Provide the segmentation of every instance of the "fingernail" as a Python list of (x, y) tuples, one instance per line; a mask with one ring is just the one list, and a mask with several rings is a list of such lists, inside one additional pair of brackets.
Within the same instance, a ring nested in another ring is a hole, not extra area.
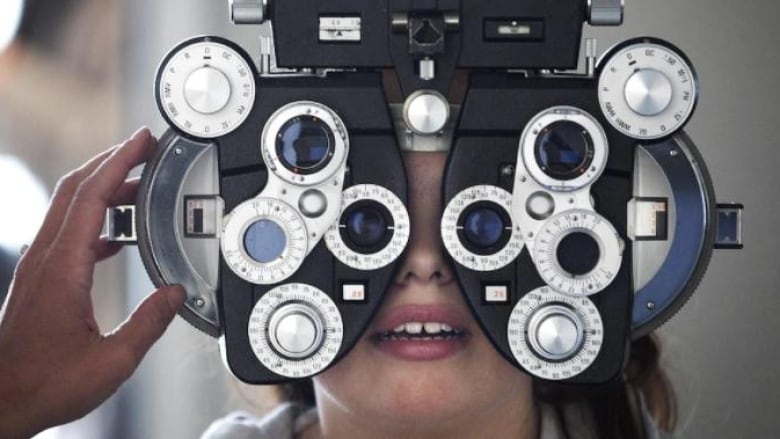
[(172, 285), (174, 286), (169, 286), (165, 292), (167, 301), (172, 311), (178, 311), (184, 303), (186, 299), (186, 294), (184, 290), (181, 286), (177, 285)]

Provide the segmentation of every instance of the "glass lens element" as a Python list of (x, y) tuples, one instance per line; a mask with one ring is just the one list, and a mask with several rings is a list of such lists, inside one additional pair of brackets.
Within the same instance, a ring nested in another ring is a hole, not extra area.
[(255, 222), (247, 229), (244, 235), (244, 246), (248, 255), (259, 263), (269, 263), (280, 257), (284, 251), (287, 242), (287, 238), (284, 230), (275, 222), (267, 219), (263, 219)]
[(483, 206), (478, 207), (467, 213), (463, 226), (464, 237), (475, 247), (483, 249), (487, 249), (496, 245), (502, 237), (506, 225), (501, 215), (493, 209)]
[(569, 121), (558, 121), (547, 126), (538, 135), (535, 147), (535, 156), (538, 164), (548, 176), (561, 180), (572, 180), (583, 174), (591, 164), (594, 152), (592, 139), (586, 130), (579, 124)]
[(295, 172), (306, 174), (312, 174), (324, 168), (333, 154), (334, 137), (330, 127), (320, 119), (312, 116), (298, 116), (287, 121), (280, 130), (277, 136), (277, 152), (284, 166)]
[(379, 244), (384, 239), (388, 229), (388, 225), (384, 216), (377, 206), (369, 204), (365, 204), (349, 212), (345, 221), (347, 235), (352, 243), (359, 247), (366, 248), (371, 248)]
[(599, 261), (600, 255), (600, 249), (598, 244), (592, 236), (586, 233), (580, 232), (574, 232), (563, 238), (557, 247), (556, 254), (559, 265), (565, 271), (575, 276), (587, 274), (595, 268)]

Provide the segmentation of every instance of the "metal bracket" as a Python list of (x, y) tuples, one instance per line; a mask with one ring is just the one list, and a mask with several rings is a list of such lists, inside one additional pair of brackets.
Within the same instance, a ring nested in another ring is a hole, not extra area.
[(744, 205), (737, 203), (719, 203), (717, 206), (717, 213), (716, 226), (717, 228), (714, 248), (719, 249), (743, 249), (742, 230), (742, 213), (744, 209)]
[(136, 205), (123, 205), (106, 209), (106, 225), (109, 242), (119, 243), (128, 245), (137, 244), (136, 223)]

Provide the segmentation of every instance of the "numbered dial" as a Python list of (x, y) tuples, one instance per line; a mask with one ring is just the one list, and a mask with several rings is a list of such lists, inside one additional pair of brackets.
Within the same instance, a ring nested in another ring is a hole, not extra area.
[(342, 344), (343, 336), (343, 325), (341, 316), (334, 302), (327, 294), (315, 287), (305, 284), (293, 283), (276, 287), (263, 295), (255, 305), (249, 318), (248, 333), (250, 344), (255, 355), (264, 366), (275, 373), (288, 378), (303, 378), (317, 374), (333, 362)]
[(326, 244), (335, 257), (347, 266), (360, 270), (374, 270), (384, 267), (397, 259), (406, 247), (410, 232), (410, 223), (408, 213), (402, 201), (392, 192), (381, 186), (366, 184), (353, 186), (345, 190), (343, 194), (342, 214), (338, 222), (329, 229), (325, 236)]
[(693, 112), (698, 96), (698, 87), (696, 74), (691, 64), (680, 51), (667, 42), (651, 39), (630, 40), (618, 46), (607, 54), (600, 69), (598, 90), (601, 108), (608, 121), (618, 130), (630, 137), (643, 140), (661, 138), (675, 133), (687, 122)]
[(283, 201), (267, 198), (255, 198), (238, 205), (225, 220), (221, 244), (223, 255), (227, 264), (236, 275), (254, 284), (274, 284), (288, 278), (299, 268), (307, 254), (308, 248), (307, 230), (303, 221), (297, 211)]
[(547, 287), (541, 287), (528, 293), (515, 305), (509, 320), (507, 334), (511, 350), (519, 364), (530, 373), (538, 377), (550, 380), (562, 380), (571, 378), (583, 372), (593, 363), (599, 352), (603, 343), (603, 324), (597, 308), (587, 297), (573, 297), (561, 294)]
[(441, 229), (444, 246), (455, 261), (468, 268), (477, 271), (492, 271), (505, 267), (517, 258), (523, 247), (523, 242), (519, 227), (511, 219), (511, 194), (502, 188), (488, 185), (481, 185), (468, 188), (460, 192), (448, 203), (443, 215)]
[(552, 288), (561, 293), (574, 296), (589, 295), (600, 292), (610, 284), (617, 275), (622, 260), (623, 242), (614, 228), (607, 220), (594, 212), (582, 210), (570, 210), (551, 218), (544, 224), (535, 238), (533, 255), (538, 271), (545, 282)]
[(174, 126), (192, 136), (203, 138), (214, 138), (229, 133), (238, 127), (247, 117), (254, 103), (255, 95), (255, 80), (251, 61), (236, 47), (227, 41), (213, 37), (207, 37), (188, 41), (175, 48), (163, 61), (158, 71), (157, 88), (158, 105), (165, 118)]

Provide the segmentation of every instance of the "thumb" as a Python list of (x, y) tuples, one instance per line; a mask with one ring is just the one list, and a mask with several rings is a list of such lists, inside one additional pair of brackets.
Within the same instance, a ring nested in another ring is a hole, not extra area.
[(131, 353), (132, 369), (134, 369), (154, 343), (160, 338), (186, 299), (186, 294), (181, 286), (175, 285), (162, 287), (145, 298), (127, 319), (108, 337), (113, 345), (121, 351)]

